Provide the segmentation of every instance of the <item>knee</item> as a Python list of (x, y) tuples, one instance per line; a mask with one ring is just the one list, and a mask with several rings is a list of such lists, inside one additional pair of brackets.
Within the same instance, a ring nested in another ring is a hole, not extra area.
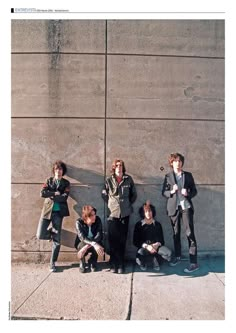
[(141, 248), (137, 251), (137, 255), (143, 256), (144, 254), (144, 250), (145, 249)]
[(59, 246), (60, 248), (61, 242), (60, 244), (60, 240), (53, 240), (53, 245), (58, 248)]

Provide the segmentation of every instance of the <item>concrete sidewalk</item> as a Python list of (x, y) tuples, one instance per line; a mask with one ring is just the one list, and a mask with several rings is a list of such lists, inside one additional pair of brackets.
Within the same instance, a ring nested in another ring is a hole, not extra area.
[(199, 259), (200, 269), (190, 275), (182, 272), (188, 262), (184, 261), (176, 267), (169, 267), (165, 262), (161, 267), (161, 271), (157, 273), (152, 271), (141, 272), (137, 266), (129, 262), (125, 274), (115, 274), (107, 271), (107, 263), (100, 263), (98, 272), (81, 274), (77, 263), (58, 263), (59, 268), (57, 273), (48, 272), (48, 264), (12, 264), (12, 274), (11, 281), (12, 285), (11, 296), (11, 319), (64, 319), (87, 320), (195, 320), (225, 320), (225, 271), (224, 258), (218, 257)]

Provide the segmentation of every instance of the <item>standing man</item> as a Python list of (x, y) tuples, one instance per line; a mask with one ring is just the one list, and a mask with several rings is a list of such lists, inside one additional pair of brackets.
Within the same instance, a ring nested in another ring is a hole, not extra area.
[[(59, 253), (60, 249), (61, 232), (62, 224), (63, 217), (69, 216), (69, 213), (67, 201), (70, 189), (70, 182), (66, 179), (62, 177), (66, 174), (67, 169), (66, 164), (60, 160), (57, 160), (53, 165), (52, 170), (53, 176), (48, 178), (43, 185), (40, 193), (41, 197), (45, 198), (41, 215), (37, 231), (37, 239), (52, 240), (52, 252), (50, 262), (50, 271), (56, 272), (56, 268), (55, 264), (58, 258)], [(52, 227), (48, 228), (51, 223)]]
[(190, 172), (183, 171), (184, 160), (184, 156), (179, 153), (172, 153), (169, 158), (169, 164), (173, 171), (167, 174), (165, 177), (161, 194), (167, 198), (167, 213), (170, 218), (173, 233), (175, 256), (174, 260), (169, 265), (174, 266), (181, 262), (181, 221), (182, 221), (186, 234), (188, 240), (190, 264), (189, 267), (184, 270), (185, 273), (191, 273), (199, 269), (197, 262), (197, 245), (194, 233), (194, 227), (193, 218), (194, 210), (191, 198), (196, 197), (197, 192), (193, 176)]
[(108, 207), (110, 214), (108, 218), (108, 239), (110, 251), (110, 258), (111, 270), (112, 272), (122, 274), (124, 271), (124, 265), (125, 249), (128, 231), (129, 221), (129, 217), (133, 210), (132, 205), (136, 199), (137, 195), (134, 183), (132, 177), (126, 174), (126, 168), (123, 160), (119, 159), (115, 159), (112, 164), (111, 172), (111, 176), (107, 178), (104, 188), (102, 192), (102, 197), (107, 204), (108, 202)]

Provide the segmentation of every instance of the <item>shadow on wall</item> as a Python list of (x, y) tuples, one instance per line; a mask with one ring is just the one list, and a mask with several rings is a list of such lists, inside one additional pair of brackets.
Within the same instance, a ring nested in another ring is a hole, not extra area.
[[(197, 186), (198, 194), (193, 200), (195, 211), (194, 219), (195, 223), (195, 232), (198, 244), (198, 248), (199, 252), (224, 252), (224, 188), (221, 186)], [(156, 208), (156, 219), (162, 224), (166, 245), (173, 250), (172, 229), (166, 211), (166, 200), (161, 193), (164, 174), (163, 178), (159, 177), (151, 177), (139, 178), (136, 185), (138, 196), (136, 201), (133, 206), (134, 211), (130, 218), (130, 222), (126, 250), (126, 255), (127, 259), (134, 258), (136, 249), (133, 245), (133, 231), (135, 223), (140, 219), (138, 212), (139, 208), (148, 198)], [(70, 196), (76, 203), (73, 208), (77, 215), (81, 214), (82, 205), (89, 204), (94, 205), (97, 209), (97, 213), (101, 218), (103, 223), (105, 243), (106, 248), (108, 251), (107, 232), (107, 208), (101, 197), (101, 192), (104, 182), (104, 176), (92, 171), (79, 168), (69, 165), (68, 168), (68, 177), (74, 179), (78, 184), (73, 185)], [(62, 235), (62, 245), (70, 248), (74, 248), (74, 241), (76, 234), (67, 230), (63, 230)], [(186, 237), (183, 229), (181, 234), (183, 254), (187, 255), (188, 251)], [(130, 175), (137, 180), (137, 176)]]
[[(195, 233), (198, 245), (198, 252), (204, 254), (211, 253), (216, 255), (224, 253), (225, 245), (225, 230), (224, 207), (224, 186), (205, 186), (197, 185), (198, 195), (192, 199), (195, 210), (194, 217)], [(134, 225), (140, 218), (138, 211), (139, 207), (144, 203), (146, 199), (150, 199), (151, 203), (156, 207), (156, 219), (161, 223), (164, 233), (165, 243), (173, 252), (173, 243), (172, 228), (166, 212), (166, 199), (161, 195), (162, 187), (162, 183), (163, 179), (157, 178), (156, 183), (158, 185), (144, 184), (137, 184), (138, 197), (133, 206), (135, 210), (131, 216), (129, 231), (127, 242), (127, 250), (126, 252), (127, 258), (134, 258), (136, 250), (132, 243)], [(188, 244), (183, 226), (181, 232), (182, 253), (188, 257)]]
[(104, 175), (100, 173), (86, 169), (79, 168), (71, 165), (67, 165), (67, 176), (77, 181), (80, 185), (95, 184), (100, 184), (100, 185), (104, 183)]
[(94, 206), (97, 210), (97, 214), (102, 218), (104, 215), (104, 203), (101, 197), (101, 193), (102, 187), (104, 183), (104, 176), (100, 174), (90, 170), (84, 169), (69, 165), (67, 165), (68, 170), (67, 172), (67, 176), (72, 179), (76, 180), (76, 184), (72, 184), (72, 190), (70, 193), (70, 197), (77, 203), (72, 207), (79, 217), (81, 215), (82, 207), (89, 204)]
[(76, 233), (63, 229), (62, 228), (61, 237), (61, 244), (66, 247), (75, 249), (74, 246), (75, 239), (76, 237)]
[[(61, 245), (74, 249), (74, 241), (76, 236), (75, 223), (76, 219), (81, 215), (83, 205), (90, 205), (94, 206), (97, 210), (97, 215), (101, 218), (102, 222), (104, 219), (104, 203), (101, 197), (101, 193), (102, 187), (104, 183), (104, 177), (103, 175), (87, 169), (80, 168), (67, 164), (67, 176), (71, 182), (72, 178), (75, 182), (71, 184), (70, 198), (72, 198), (75, 204), (73, 206), (73, 211), (69, 213), (71, 215), (67, 220), (73, 218), (73, 228), (75, 232), (63, 229), (62, 234)], [(103, 223), (105, 236), (106, 234), (106, 227), (105, 223)]]

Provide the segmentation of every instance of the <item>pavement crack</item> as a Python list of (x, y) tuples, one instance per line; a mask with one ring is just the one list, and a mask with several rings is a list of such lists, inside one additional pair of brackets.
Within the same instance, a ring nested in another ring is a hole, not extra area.
[(131, 282), (130, 289), (130, 299), (129, 304), (128, 311), (127, 315), (126, 320), (131, 320), (132, 307), (133, 295), (133, 283), (134, 273), (134, 269), (135, 265), (133, 263), (132, 268)]
[(15, 313), (16, 315), (16, 313), (26, 302), (39, 288), (47, 279), (50, 276), (51, 272), (41, 281), (41, 282), (26, 298), (17, 308), (14, 312), (12, 316), (11, 317), (13, 320)]
[[(221, 282), (224, 287), (225, 285), (225, 284), (218, 275), (217, 272), (214, 272), (215, 269), (213, 265), (212, 267), (210, 263), (207, 263), (207, 265), (217, 279), (217, 280)], [(222, 270), (223, 272), (223, 269)]]

